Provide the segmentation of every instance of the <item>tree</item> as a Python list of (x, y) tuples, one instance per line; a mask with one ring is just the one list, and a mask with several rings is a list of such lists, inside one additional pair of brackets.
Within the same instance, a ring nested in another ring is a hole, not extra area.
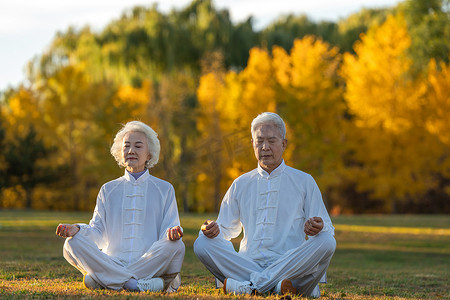
[(448, 116), (448, 112), (450, 109), (450, 64), (441, 61), (438, 65), (435, 59), (431, 59), (428, 66), (427, 75), (425, 79), (426, 92), (423, 97), (423, 103), (425, 103), (423, 110), (424, 120), (424, 128), (436, 139), (433, 144), (428, 144), (429, 151), (433, 150), (432, 152), (435, 156), (435, 160), (429, 169), (433, 176), (433, 185), (421, 199), (419, 203), (414, 203), (423, 210), (437, 213), (450, 212), (450, 153), (449, 149), (450, 141), (450, 122)]
[(346, 19), (341, 19), (338, 23), (338, 29), (339, 35), (337, 41), (331, 41), (332, 43), (337, 45), (341, 50), (341, 52), (348, 52), (354, 54), (353, 49), (354, 43), (360, 39), (360, 35), (367, 32), (370, 27), (378, 26), (385, 22), (388, 15), (396, 13), (397, 8), (364, 8), (357, 12), (350, 15)]
[(429, 132), (437, 136), (445, 144), (450, 144), (450, 122), (447, 115), (450, 110), (450, 64), (446, 64), (443, 62), (439, 63), (439, 67), (435, 60), (431, 59), (428, 67), (427, 78), (427, 93), (424, 95), (428, 102), (426, 108), (428, 119), (427, 117), (426, 126)]
[(277, 109), (284, 118), (288, 126), (288, 147), (286, 153), (286, 159), (294, 166), (314, 175), (323, 191), (342, 183), (343, 179), (342, 172), (343, 167), (342, 157), (346, 150), (345, 140), (349, 123), (345, 118), (347, 108), (342, 94), (343, 81), (338, 75), (338, 71), (341, 61), (341, 56), (338, 49), (313, 36), (307, 36), (300, 40), (296, 40), (289, 54), (279, 47), (273, 47), (273, 58), (274, 78), (277, 84)]
[(353, 157), (356, 161), (353, 173), (358, 190), (368, 192), (373, 198), (384, 200), (386, 205), (382, 210), (395, 213), (401, 211), (405, 204), (418, 199), (426, 192), (436, 188), (435, 174), (439, 169), (439, 159), (442, 149), (438, 140), (426, 130), (427, 87), (421, 77), (416, 77), (412, 71), (412, 61), (407, 54), (412, 41), (408, 33), (405, 19), (400, 15), (388, 17), (385, 23), (380, 26), (372, 27), (355, 46), (356, 56), (345, 54), (342, 72), (347, 84), (345, 96), (352, 114), (354, 114), (359, 136), (354, 139), (360, 143), (354, 144)]
[[(223, 195), (233, 179), (255, 167), (250, 139), (250, 123), (256, 115), (264, 111), (278, 112), (287, 122), (289, 144), (285, 156), (286, 162), (315, 176), (329, 204), (345, 206), (354, 212), (406, 211), (412, 207), (440, 207), (449, 190), (448, 113), (448, 49), (447, 45), (448, 1), (409, 1), (395, 8), (363, 10), (339, 22), (314, 22), (305, 16), (284, 16), (261, 31), (253, 30), (253, 17), (234, 25), (228, 11), (217, 9), (212, 1), (195, 0), (185, 7), (165, 14), (155, 6), (130, 8), (99, 33), (87, 27), (79, 29), (71, 27), (57, 34), (48, 50), (29, 64), (28, 83), (5, 92), (0, 103), (5, 146), (16, 140), (34, 145), (27, 149), (38, 159), (30, 164), (41, 169), (55, 167), (62, 180), (53, 185), (33, 185), (34, 208), (41, 204), (60, 209), (91, 209), (100, 185), (122, 173), (109, 153), (109, 145), (120, 126), (130, 120), (141, 120), (153, 127), (159, 134), (161, 142), (161, 161), (151, 172), (173, 183), (184, 211), (217, 211)], [(387, 18), (389, 12), (403, 12), (405, 19), (399, 14)], [(350, 46), (357, 40), (353, 53)]]
[(155, 122), (160, 135), (161, 145), (161, 161), (159, 169), (162, 169), (163, 178), (170, 181), (175, 187), (177, 191), (177, 198), (181, 200), (180, 206), (184, 212), (188, 212), (194, 209), (194, 196), (192, 190), (195, 183), (195, 168), (197, 161), (195, 156), (196, 124), (196, 116), (195, 112), (197, 105), (195, 76), (187, 70), (183, 71), (179, 71), (166, 74), (162, 77), (158, 90), (158, 99), (154, 100), (156, 106), (154, 109), (152, 118)]
[[(200, 83), (197, 92), (198, 102), (199, 100), (197, 129), (199, 132), (199, 148), (200, 152), (197, 154), (200, 164), (199, 172), (197, 172), (197, 179), (200, 189), (199, 193), (200, 203), (202, 208), (208, 210), (218, 211), (223, 191), (222, 182), (225, 176), (225, 171), (226, 167), (224, 158), (225, 152), (221, 151), (224, 147), (224, 138), (227, 128), (224, 128), (225, 114), (226, 116), (224, 97), (226, 93), (224, 78), (225, 74), (224, 63), (224, 58), (221, 52), (215, 52), (204, 58), (203, 64), (204, 75), (200, 79)], [(208, 199), (213, 199), (213, 202), (208, 203)], [(229, 104), (233, 103), (230, 100)]]
[(25, 208), (30, 209), (33, 207), (33, 189), (40, 184), (48, 184), (55, 181), (57, 178), (56, 174), (58, 173), (54, 168), (42, 165), (42, 160), (49, 158), (51, 153), (54, 149), (47, 148), (42, 141), (37, 136), (35, 129), (31, 126), (25, 136), (16, 136), (14, 140), (9, 141), (7, 150), (5, 155), (5, 159), (7, 164), (6, 173), (7, 179), (6, 186), (14, 186), (18, 185), (22, 186), (25, 191)]
[(83, 65), (69, 65), (60, 68), (42, 78), (37, 74), (34, 89), (39, 96), (40, 120), (35, 123), (40, 125), (40, 132), (45, 138), (46, 143), (58, 149), (54, 158), (51, 162), (54, 166), (67, 165), (69, 171), (61, 183), (63, 187), (54, 191), (61, 193), (58, 197), (65, 209), (92, 209), (92, 204), (101, 183), (111, 179), (111, 174), (121, 174), (109, 152), (109, 146), (119, 125), (145, 112), (148, 101), (148, 85), (143, 86), (143, 95), (125, 86), (118, 88), (112, 83), (107, 81), (98, 82), (92, 82)]
[(438, 61), (449, 62), (450, 48), (450, 17), (450, 2), (447, 0), (407, 0), (399, 6), (404, 14), (408, 24), (408, 29), (411, 36), (412, 43), (409, 52), (414, 61), (414, 68), (418, 70), (426, 70), (429, 60), (433, 58)]
[(254, 168), (256, 164), (253, 155), (250, 140), (250, 125), (254, 117), (265, 111), (279, 112), (284, 118), (289, 128), (289, 146), (285, 157), (290, 164), (317, 175), (325, 190), (340, 181), (338, 175), (342, 144), (344, 124), (345, 107), (340, 86), (342, 84), (337, 74), (340, 61), (339, 50), (311, 36), (307, 36), (301, 40), (296, 40), (289, 56), (281, 47), (273, 47), (272, 58), (266, 50), (255, 48), (251, 50), (247, 66), (241, 73), (227, 72), (219, 66), (210, 67), (201, 78), (198, 93), (200, 114), (198, 128), (205, 145), (210, 146), (209, 156), (212, 167), (210, 171), (204, 170), (199, 178), (203, 186), (212, 185), (216, 191), (213, 195), (218, 206), (221, 196), (234, 178)]

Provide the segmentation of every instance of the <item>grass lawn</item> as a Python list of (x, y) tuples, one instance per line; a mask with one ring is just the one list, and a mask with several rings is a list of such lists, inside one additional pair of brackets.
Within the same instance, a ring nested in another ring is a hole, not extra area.
[[(336, 229), (337, 249), (328, 271), (328, 284), (320, 286), (323, 292), (323, 299), (450, 299), (450, 216), (393, 215), (395, 216), (341, 216), (332, 218)], [(182, 270), (182, 285), (176, 295), (165, 295), (157, 293), (148, 293), (101, 291), (90, 291), (83, 287), (81, 273), (67, 263), (62, 256), (63, 239), (53, 234), (58, 223), (88, 222), (92, 213), (77, 213), (9, 211), (0, 211), (0, 299), (16, 299), (29, 298), (36, 299), (59, 298), (87, 299), (98, 298), (131, 299), (148, 297), (170, 299), (197, 299), (240, 298), (225, 295), (219, 290), (214, 289), (214, 280), (194, 255), (192, 246), (202, 222), (208, 218), (215, 219), (214, 215), (185, 214), (180, 216), (185, 233), (186, 254)], [(267, 296), (266, 299), (277, 299), (277, 296)]]

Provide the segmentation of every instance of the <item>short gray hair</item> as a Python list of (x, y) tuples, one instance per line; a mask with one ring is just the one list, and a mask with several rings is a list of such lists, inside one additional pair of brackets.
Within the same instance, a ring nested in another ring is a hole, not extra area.
[(123, 139), (126, 133), (131, 132), (140, 132), (145, 134), (149, 151), (149, 153), (151, 156), (150, 160), (146, 161), (147, 170), (156, 165), (159, 159), (160, 151), (160, 143), (157, 137), (157, 133), (149, 126), (139, 121), (132, 121), (127, 123), (119, 130), (114, 139), (113, 145), (111, 147), (110, 151), (112, 155), (120, 166), (125, 167), (122, 155), (122, 149)]
[(278, 128), (283, 139), (287, 138), (286, 137), (286, 129), (285, 124), (283, 120), (278, 114), (271, 112), (264, 112), (260, 114), (255, 118), (254, 118), (251, 124), (251, 131), (252, 137), (255, 130), (258, 125), (265, 124), (270, 124), (274, 125)]

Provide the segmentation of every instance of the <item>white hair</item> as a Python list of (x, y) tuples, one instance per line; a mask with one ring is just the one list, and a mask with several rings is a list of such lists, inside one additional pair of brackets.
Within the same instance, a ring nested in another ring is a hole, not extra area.
[(260, 114), (255, 118), (254, 118), (251, 124), (251, 131), (252, 137), (257, 126), (264, 124), (270, 124), (274, 125), (278, 128), (283, 139), (287, 138), (286, 137), (286, 129), (285, 124), (283, 120), (278, 114), (270, 112), (264, 112)]
[(151, 158), (146, 162), (145, 166), (149, 169), (155, 165), (156, 165), (159, 159), (160, 149), (160, 143), (157, 137), (157, 133), (149, 126), (139, 121), (132, 121), (127, 123), (119, 130), (114, 139), (113, 145), (111, 147), (110, 151), (112, 155), (120, 166), (125, 167), (122, 154), (122, 149), (123, 139), (125, 135), (129, 132), (140, 132), (145, 134), (149, 151)]

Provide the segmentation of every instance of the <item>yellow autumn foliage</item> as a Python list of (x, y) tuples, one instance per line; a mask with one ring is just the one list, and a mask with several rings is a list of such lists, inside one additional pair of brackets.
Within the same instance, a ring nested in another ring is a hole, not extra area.
[[(414, 69), (410, 54), (411, 38), (403, 15), (388, 16), (384, 24), (372, 26), (354, 46), (355, 54), (345, 53), (317, 37), (308, 36), (295, 40), (290, 50), (275, 46), (271, 49), (252, 48), (245, 68), (227, 70), (224, 56), (219, 50), (202, 55), (201, 74), (191, 63), (162, 70), (157, 63), (140, 67), (145, 61), (145, 57), (120, 57), (122, 43), (110, 43), (89, 48), (93, 37), (87, 32), (81, 42), (87, 46), (66, 60), (56, 61), (52, 68), (36, 75), (30, 86), (21, 86), (7, 94), (0, 106), (6, 144), (17, 136), (23, 136), (32, 125), (39, 139), (56, 151), (42, 161), (42, 167), (61, 167), (61, 180), (53, 186), (37, 186), (32, 193), (39, 199), (33, 208), (92, 209), (100, 184), (119, 176), (123, 172), (112, 159), (109, 150), (114, 135), (123, 123), (137, 119), (149, 124), (157, 131), (161, 144), (160, 163), (150, 172), (174, 184), (180, 209), (217, 212), (223, 195), (234, 179), (257, 166), (251, 143), (250, 124), (259, 113), (269, 110), (280, 114), (286, 122), (288, 146), (284, 155), (287, 164), (314, 175), (330, 210), (348, 212), (397, 212), (410, 206), (425, 207), (430, 203), (438, 204), (450, 194), (450, 117), (450, 65), (432, 60), (424, 72)], [(21, 207), (22, 185), (4, 187), (0, 207)], [(0, 162), (6, 166), (5, 156), (0, 156)], [(134, 62), (127, 65), (125, 59)]]
[(448, 110), (449, 95), (448, 90), (449, 85), (448, 66), (442, 64), (439, 72), (433, 60), (430, 64), (428, 76), (416, 75), (412, 68), (412, 62), (408, 55), (408, 50), (411, 44), (405, 21), (401, 15), (388, 17), (384, 24), (370, 29), (355, 46), (356, 55), (345, 54), (342, 74), (346, 82), (345, 98), (352, 113), (355, 117), (354, 124), (358, 126), (354, 133), (354, 140), (359, 142), (352, 144), (354, 159), (360, 163), (348, 173), (361, 192), (369, 192), (374, 199), (384, 199), (385, 211), (396, 212), (399, 205), (405, 205), (406, 199), (420, 199), (426, 192), (437, 188), (448, 164), (448, 151), (445, 145), (448, 122), (444, 112)]
[[(204, 137), (209, 136), (214, 145), (218, 145), (220, 150), (211, 152), (214, 162), (219, 163), (212, 176), (221, 177), (221, 185), (226, 188), (236, 177), (256, 167), (256, 162), (251, 144), (250, 123), (260, 113), (266, 111), (278, 112), (287, 121), (289, 145), (284, 157), (289, 164), (314, 174), (325, 187), (338, 182), (339, 178), (336, 174), (339, 170), (340, 160), (336, 158), (341, 150), (337, 147), (341, 140), (342, 120), (345, 108), (337, 74), (340, 58), (338, 50), (311, 36), (301, 39), (296, 41), (290, 55), (280, 47), (274, 47), (271, 55), (266, 50), (255, 48), (251, 50), (247, 67), (241, 73), (229, 72), (225, 74), (216, 72), (203, 75), (197, 92), (201, 114), (197, 127)], [(330, 167), (332, 164), (335, 168), (333, 172), (323, 173), (324, 166)], [(202, 176), (202, 180), (207, 180)]]
[(341, 61), (341, 56), (338, 49), (312, 36), (307, 36), (302, 39), (294, 41), (294, 45), (289, 54), (279, 47), (273, 47), (273, 64), (275, 71), (275, 82), (277, 86), (277, 101), (278, 111), (287, 122), (289, 143), (286, 152), (285, 159), (292, 165), (314, 175), (321, 186), (325, 190), (332, 185), (339, 184), (341, 178), (338, 174), (342, 169), (342, 162), (340, 158), (344, 150), (342, 142), (344, 139), (347, 125), (344, 116), (346, 108), (342, 94), (342, 84), (337, 72)]
[(450, 120), (449, 116), (450, 108), (450, 65), (441, 62), (438, 66), (435, 60), (431, 60), (429, 65), (427, 78), (428, 88), (427, 99), (428, 101), (427, 106), (427, 110), (429, 110), (429, 116), (426, 122), (426, 127), (429, 132), (438, 136), (442, 142), (448, 145), (450, 144)]
[(391, 16), (379, 27), (370, 28), (366, 35), (362, 35), (361, 40), (354, 45), (356, 56), (346, 53), (344, 57), (345, 62), (342, 72), (347, 84), (346, 97), (350, 110), (358, 116), (357, 125), (373, 127), (381, 126), (396, 132), (409, 129), (411, 125), (411, 120), (408, 113), (420, 104), (418, 100), (423, 90), (418, 89), (413, 79), (409, 78), (408, 73), (412, 65), (412, 61), (407, 55), (407, 51), (411, 43), (404, 18), (400, 16)]
[(24, 87), (20, 87), (18, 91), (13, 94), (9, 99), (8, 106), (2, 106), (2, 114), (8, 126), (14, 129), (7, 132), (7, 134), (10, 138), (17, 134), (25, 134), (29, 130), (31, 126), (39, 123), (40, 113), (40, 109), (38, 100), (34, 94), (31, 90)]

